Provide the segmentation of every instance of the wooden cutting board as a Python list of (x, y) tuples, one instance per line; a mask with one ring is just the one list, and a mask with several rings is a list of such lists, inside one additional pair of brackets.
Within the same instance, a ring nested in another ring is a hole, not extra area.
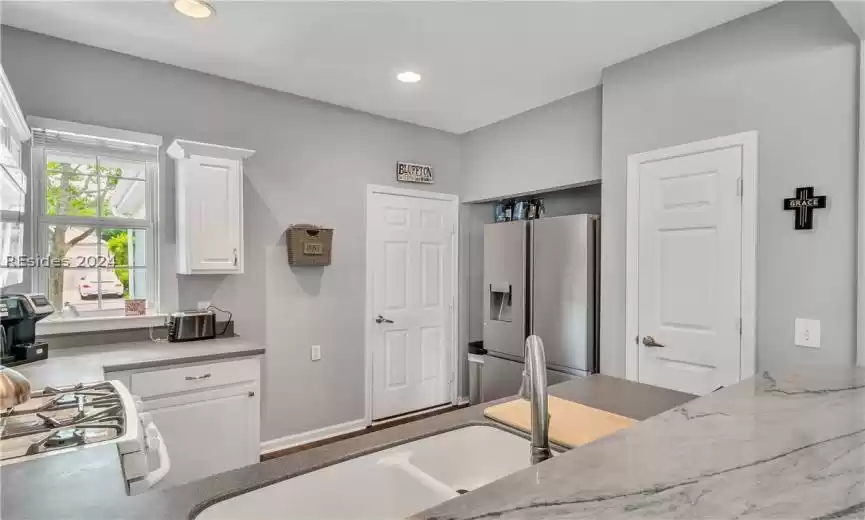
[[(577, 447), (631, 426), (637, 421), (632, 419), (552, 396), (548, 397), (548, 405), (550, 420), (549, 436), (551, 442), (567, 447)], [(493, 420), (526, 432), (530, 432), (531, 417), (530, 402), (517, 397), (517, 399), (489, 407), (484, 410), (484, 415)]]

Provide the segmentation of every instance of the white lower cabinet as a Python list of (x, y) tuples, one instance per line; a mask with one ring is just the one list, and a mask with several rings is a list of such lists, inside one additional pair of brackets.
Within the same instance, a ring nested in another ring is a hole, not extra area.
[(165, 442), (172, 462), (171, 470), (163, 481), (163, 486), (174, 486), (258, 462), (259, 458), (258, 406), (257, 391), (253, 385), (238, 385), (227, 388), (173, 397), (145, 401), (145, 410), (149, 411)]
[(161, 434), (171, 461), (171, 469), (158, 487), (163, 488), (182, 484), (258, 462), (260, 450), (260, 361), (256, 358), (166, 368), (144, 371), (107, 374), (108, 379), (117, 379), (127, 384), (133, 394), (143, 400), (143, 411), (149, 413)]

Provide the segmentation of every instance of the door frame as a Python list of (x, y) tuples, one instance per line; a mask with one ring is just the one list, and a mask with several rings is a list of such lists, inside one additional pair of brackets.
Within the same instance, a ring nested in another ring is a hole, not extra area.
[[(864, 38), (860, 41), (859, 54), (860, 65), (859, 70), (860, 77), (859, 86), (858, 167), (858, 236), (857, 259), (857, 336), (856, 365), (865, 367), (865, 19), (863, 19), (862, 28), (863, 34), (859, 34)], [(865, 8), (862, 15), (865, 16)]]
[(452, 244), (452, 293), (451, 316), (452, 329), (451, 334), (451, 348), (449, 352), (451, 372), (449, 381), (451, 404), (456, 405), (458, 401), (459, 347), (459, 328), (460, 323), (459, 306), (459, 239), (460, 235), (459, 214), (459, 199), (458, 195), (390, 186), (369, 184), (366, 191), (365, 211), (366, 259), (365, 332), (364, 340), (365, 358), (365, 424), (370, 425), (373, 420), (373, 372), (372, 323), (374, 318), (373, 297), (374, 292), (371, 266), (371, 239), (369, 231), (369, 210), (372, 197), (378, 194), (429, 199), (449, 202), (454, 224), (454, 229), (451, 236)]
[(628, 380), (639, 381), (639, 300), (638, 296), (639, 278), (639, 167), (643, 164), (683, 156), (735, 147), (742, 148), (742, 190), (741, 309), (741, 342), (740, 381), (756, 373), (756, 253), (758, 178), (758, 131), (750, 131), (631, 155), (627, 158), (626, 241), (626, 268), (625, 375)]

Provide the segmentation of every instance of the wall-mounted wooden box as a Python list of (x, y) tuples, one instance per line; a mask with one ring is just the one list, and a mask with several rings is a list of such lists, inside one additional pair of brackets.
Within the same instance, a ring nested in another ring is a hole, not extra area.
[(286, 238), (288, 261), (290, 265), (301, 266), (326, 266), (331, 264), (333, 233), (333, 229), (319, 227), (311, 225), (295, 225), (286, 230)]

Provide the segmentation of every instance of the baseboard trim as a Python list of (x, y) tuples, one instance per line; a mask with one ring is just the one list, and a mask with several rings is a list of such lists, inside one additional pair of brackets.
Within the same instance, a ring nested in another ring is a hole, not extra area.
[(322, 428), (261, 442), (260, 447), (260, 452), (262, 455), (277, 451), (286, 449), (357, 431), (369, 426), (365, 418), (356, 420), (329, 426)]
[(470, 404), (470, 398), (465, 396), (460, 396), (457, 401), (456, 406), (464, 406)]
[(446, 403), (441, 405), (431, 407), (390, 417), (384, 419), (374, 420), (371, 422), (371, 426), (379, 426), (391, 423), (403, 421), (410, 418), (424, 415), (454, 407), (451, 403)]

